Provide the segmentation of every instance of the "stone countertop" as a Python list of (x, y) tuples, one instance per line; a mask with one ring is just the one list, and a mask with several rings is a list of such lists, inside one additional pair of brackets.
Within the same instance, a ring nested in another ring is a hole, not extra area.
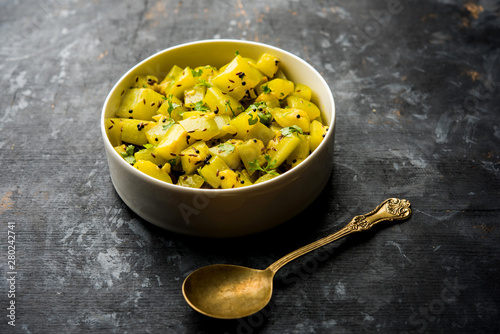
[[(491, 0), (255, 1), (136, 1), (29, 0), (3, 2), (0, 6), (0, 164), (0, 234), (2, 279), (0, 283), (0, 333), (414, 333), (497, 333), (500, 329), (499, 303), (500, 247), (500, 2)], [(185, 42), (216, 38), (246, 39), (271, 44), (302, 57), (324, 75), (335, 95), (337, 111), (334, 172), (321, 196), (301, 215), (270, 231), (238, 239), (212, 240), (186, 237), (161, 230), (140, 219), (120, 201), (111, 183), (99, 129), (100, 112), (106, 95), (116, 81), (133, 65), (157, 51)], [(387, 224), (344, 239), (292, 262), (277, 273), (272, 301), (263, 311), (247, 318), (228, 321), (210, 319), (195, 312), (182, 300), (181, 282), (193, 270), (212, 263), (229, 263), (263, 268), (294, 249), (340, 229), (355, 215), (366, 213), (388, 197), (406, 198), (412, 202), (413, 216), (407, 222)], [(16, 265), (9, 269), (9, 255)], [(8, 252), (8, 246), (15, 245), (15, 252)], [(8, 231), (16, 232), (14, 242)]]

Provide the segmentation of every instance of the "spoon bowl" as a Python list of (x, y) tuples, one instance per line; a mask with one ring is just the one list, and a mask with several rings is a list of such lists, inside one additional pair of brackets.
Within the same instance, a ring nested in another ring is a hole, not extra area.
[(309, 252), (345, 236), (351, 233), (368, 230), (377, 223), (384, 221), (402, 220), (408, 218), (411, 214), (409, 201), (391, 198), (383, 202), (373, 211), (364, 215), (356, 216), (342, 229), (335, 233), (314, 242), (288, 254), (272, 264), (265, 270), (253, 269), (234, 265), (216, 264), (203, 267), (193, 272), (187, 276), (183, 283), (182, 289), (185, 300), (194, 310), (211, 317), (222, 319), (235, 319), (249, 316), (259, 311), (267, 305), (271, 299), (273, 288), (273, 279), (277, 271), (287, 263)]
[(262, 270), (248, 268), (240, 266), (232, 265), (215, 264), (198, 269), (189, 275), (183, 283), (183, 293), (185, 298), (191, 307), (201, 313), (213, 317), (223, 319), (234, 319), (248, 316), (257, 312), (267, 305), (271, 298), (273, 286), (272, 282), (274, 274), (270, 269)]

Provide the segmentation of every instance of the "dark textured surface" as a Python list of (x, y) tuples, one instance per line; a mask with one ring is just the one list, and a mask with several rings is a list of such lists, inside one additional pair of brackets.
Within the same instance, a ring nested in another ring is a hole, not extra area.
[[(15, 299), (7, 297), (10, 286), (6, 279), (0, 279), (0, 333), (371, 333), (496, 333), (500, 331), (499, 297), (500, 121), (500, 2), (491, 0), (375, 1), (126, 1), (39, 0), (0, 2), (0, 106), (0, 234), (2, 275), (7, 276), (8, 221), (16, 224), (16, 266)], [(119, 77), (137, 62), (162, 49), (185, 42), (214, 38), (248, 39), (275, 45), (304, 58), (325, 76), (334, 93), (337, 107), (335, 168), (323, 195), (306, 212), (272, 231), (235, 240), (205, 240), (180, 236), (157, 229), (140, 219), (127, 208), (112, 189), (98, 127), (101, 107), (109, 90)], [(354, 235), (291, 263), (278, 273), (272, 303), (262, 312), (245, 319), (227, 321), (211, 320), (192, 311), (182, 298), (181, 285), (184, 277), (196, 268), (213, 263), (233, 263), (262, 269), (288, 252), (341, 228), (352, 216), (368, 212), (388, 196), (410, 199), (414, 214), (408, 222), (385, 225)], [(7, 325), (9, 301), (16, 300), (15, 327)]]

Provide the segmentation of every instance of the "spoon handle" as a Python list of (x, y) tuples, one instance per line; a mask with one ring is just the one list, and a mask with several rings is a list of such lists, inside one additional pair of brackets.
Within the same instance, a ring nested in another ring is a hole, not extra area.
[(355, 216), (345, 227), (337, 232), (309, 244), (286, 255), (269, 266), (267, 269), (275, 273), (286, 264), (295, 259), (309, 252), (352, 233), (364, 231), (369, 229), (376, 224), (382, 221), (402, 220), (407, 218), (411, 215), (410, 202), (404, 199), (390, 198), (383, 202), (372, 211), (364, 215)]

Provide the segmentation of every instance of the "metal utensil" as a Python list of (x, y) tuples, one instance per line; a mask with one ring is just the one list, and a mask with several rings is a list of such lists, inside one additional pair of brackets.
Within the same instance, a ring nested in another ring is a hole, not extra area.
[(287, 263), (309, 252), (354, 232), (366, 231), (379, 222), (384, 221), (402, 220), (407, 218), (411, 215), (410, 202), (404, 199), (390, 198), (381, 203), (377, 208), (368, 214), (356, 216), (342, 229), (335, 233), (314, 242), (288, 254), (272, 264), (264, 270), (253, 269), (234, 265), (218, 264), (206, 266), (196, 270), (186, 277), (182, 287), (184, 298), (191, 307), (202, 314), (215, 318), (226, 319), (234, 319), (248, 316), (257, 312), (266, 306), (271, 298), (273, 287), (273, 278), (277, 271)]

